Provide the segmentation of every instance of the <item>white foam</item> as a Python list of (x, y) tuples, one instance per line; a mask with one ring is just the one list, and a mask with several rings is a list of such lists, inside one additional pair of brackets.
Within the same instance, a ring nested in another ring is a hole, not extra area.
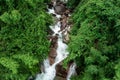
[(67, 79), (68, 80), (70, 80), (71, 76), (75, 74), (76, 73), (75, 66), (76, 68), (76, 64), (74, 62), (70, 67), (68, 72)]
[(48, 9), (48, 13), (51, 14), (55, 14), (55, 11), (53, 7), (52, 9)]

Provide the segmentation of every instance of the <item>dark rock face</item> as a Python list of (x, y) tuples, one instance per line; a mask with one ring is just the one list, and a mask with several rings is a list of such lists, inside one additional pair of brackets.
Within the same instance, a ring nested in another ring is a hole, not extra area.
[(57, 76), (62, 76), (60, 77), (66, 78), (67, 76), (67, 70), (63, 68), (63, 66), (59, 64), (56, 66), (57, 75), (56, 73)]
[(49, 58), (50, 65), (54, 64), (55, 60), (55, 58), (53, 58), (49, 57), (48, 60)]
[(67, 9), (64, 14), (67, 18), (70, 12), (68, 9)]
[(59, 4), (54, 7), (56, 13), (59, 14), (63, 14), (61, 13), (65, 12), (66, 8), (63, 4)]
[(55, 60), (55, 58), (57, 55), (56, 49), (55, 48), (51, 48), (49, 54), (49, 59), (50, 65), (54, 64)]
[(65, 29), (67, 25), (67, 18), (64, 14), (62, 17), (61, 24), (61, 31)]
[(55, 48), (51, 48), (50, 52), (49, 53), (49, 57), (54, 58), (57, 56), (57, 53)]
[(57, 49), (58, 45), (57, 41), (58, 39), (57, 35), (52, 37), (51, 38), (51, 46), (49, 47)]
[(54, 32), (49, 28), (48, 27), (47, 32), (48, 34), (52, 35)]
[(48, 4), (48, 8), (52, 9), (53, 5), (52, 1), (51, 3)]

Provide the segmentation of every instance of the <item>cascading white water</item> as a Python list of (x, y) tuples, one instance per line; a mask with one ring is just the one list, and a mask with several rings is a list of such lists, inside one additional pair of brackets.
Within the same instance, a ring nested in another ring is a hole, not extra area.
[(76, 74), (76, 69), (75, 71), (76, 64), (74, 62), (70, 67), (68, 72), (67, 79), (67, 80), (71, 80), (70, 79), (71, 76)]
[[(61, 30), (60, 32), (61, 27), (60, 29), (61, 25), (60, 21), (58, 21), (54, 26), (50, 26), (51, 30), (55, 33), (51, 36), (56, 36), (54, 35), (58, 34), (58, 39), (57, 44), (58, 42), (58, 47), (56, 51), (57, 53), (57, 55), (55, 59), (55, 63), (52, 65), (51, 66), (48, 59), (44, 60), (43, 64), (44, 62), (44, 72), (43, 72), (40, 74), (38, 74), (35, 80), (54, 80), (54, 79), (56, 75), (56, 68), (55, 70), (56, 65), (66, 58), (69, 53), (66, 49), (67, 49), (68, 46), (64, 43), (63, 42), (63, 35)], [(55, 12), (54, 8), (51, 9), (48, 9), (48, 13), (51, 14), (55, 14), (57, 19), (60, 19), (61, 17), (62, 16), (56, 13)], [(67, 78), (67, 80), (69, 80), (71, 75), (73, 74), (73, 71), (74, 65), (70, 67), (69, 72)], [(53, 6), (57, 3), (55, 2), (54, 2)], [(66, 0), (61, 0), (64, 1), (68, 1)]]
[(69, 1), (67, 0), (59, 0), (65, 3), (67, 3)]
[(55, 34), (59, 34), (61, 24), (59, 23), (61, 22), (56, 22), (58, 23), (53, 26), (50, 26), (51, 30), (54, 32), (53, 36), (55, 36)]
[(44, 61), (44, 66), (45, 72), (41, 72), (43, 73), (37, 75), (36, 80), (53, 80), (55, 76), (56, 72), (55, 67), (55, 65), (50, 66), (49, 60), (47, 59), (45, 60)]

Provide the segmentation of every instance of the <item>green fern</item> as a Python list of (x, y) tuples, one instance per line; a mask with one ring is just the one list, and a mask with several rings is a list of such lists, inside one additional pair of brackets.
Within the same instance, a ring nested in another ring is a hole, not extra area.
[(12, 74), (17, 74), (18, 72), (19, 63), (14, 60), (11, 58), (2, 57), (1, 59), (0, 57), (0, 64), (4, 66), (6, 68), (12, 72)]

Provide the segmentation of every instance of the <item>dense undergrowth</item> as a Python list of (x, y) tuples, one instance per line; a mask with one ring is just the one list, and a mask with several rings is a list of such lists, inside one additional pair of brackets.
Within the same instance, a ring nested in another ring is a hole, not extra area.
[(68, 4), (68, 8), (69, 7), (74, 9), (74, 12), (72, 16), (73, 23), (72, 30), (70, 34), (71, 39), (69, 45), (69, 50), (70, 54), (68, 58), (66, 59), (65, 63), (66, 63), (71, 60), (75, 60), (76, 63), (78, 67), (78, 71), (77, 69), (79, 75), (74, 77), (73, 80), (120, 80), (120, 0), (69, 0)]
[(26, 80), (28, 76), (38, 73), (39, 69), (39, 62), (42, 62), (46, 57), (48, 53), (49, 49), (49, 44), (50, 44), (47, 39), (47, 30), (52, 21), (51, 16), (46, 13), (45, 8), (46, 10), (46, 4), (44, 3), (51, 1), (49, 0), (0, 0), (0, 80)]

